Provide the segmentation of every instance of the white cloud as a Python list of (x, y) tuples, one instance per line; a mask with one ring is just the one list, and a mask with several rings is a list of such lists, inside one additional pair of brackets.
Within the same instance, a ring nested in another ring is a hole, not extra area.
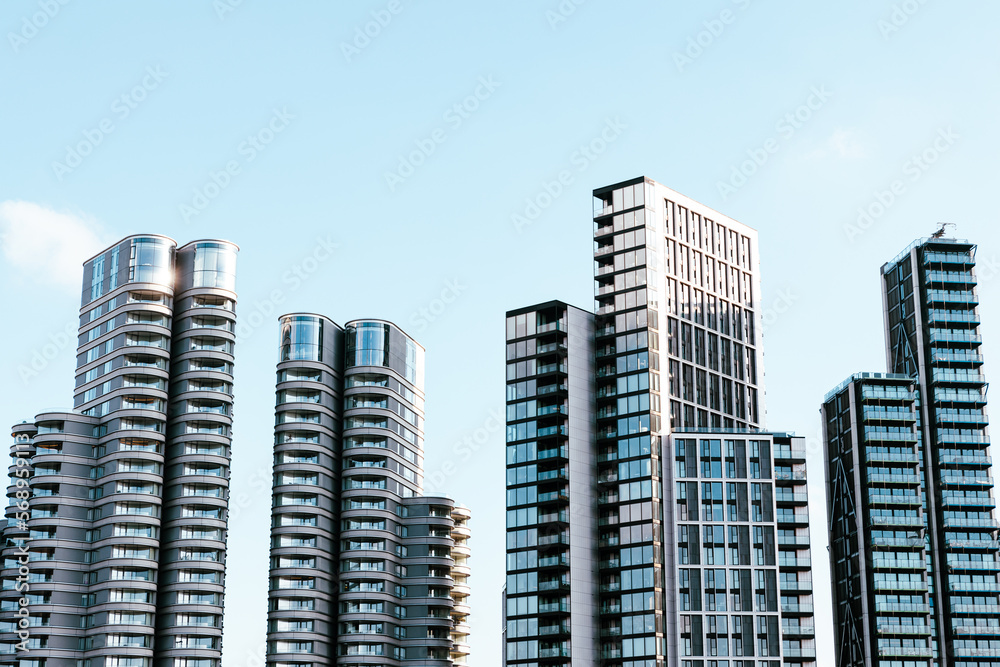
[(857, 138), (856, 133), (852, 130), (837, 129), (834, 133), (828, 140), (828, 144), (831, 149), (841, 157), (855, 158), (866, 157), (868, 153)]
[(8, 200), (0, 203), (0, 244), (6, 262), (23, 280), (45, 285), (53, 285), (75, 292), (80, 289), (83, 263), (107, 245), (95, 220), (68, 213), (61, 213), (32, 202)]
[(868, 156), (868, 152), (859, 139), (855, 130), (838, 128), (833, 133), (825, 142), (824, 146), (809, 153), (808, 157), (813, 158), (837, 157), (848, 159), (864, 158)]

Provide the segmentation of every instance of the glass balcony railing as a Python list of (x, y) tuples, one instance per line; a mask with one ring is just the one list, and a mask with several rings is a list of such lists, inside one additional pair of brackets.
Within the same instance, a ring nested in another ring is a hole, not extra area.
[(996, 593), (1000, 592), (1000, 582), (994, 581), (984, 582), (972, 582), (950, 581), (948, 585), (950, 591), (955, 592), (985, 592)]
[(890, 431), (883, 429), (865, 427), (864, 432), (865, 438), (869, 441), (887, 441), (910, 442), (917, 442), (917, 433), (913, 430), (895, 431)]
[(893, 613), (912, 613), (927, 614), (930, 610), (929, 605), (925, 603), (903, 603), (885, 602), (876, 600), (875, 605), (876, 612)]
[(914, 647), (892, 646), (879, 646), (878, 651), (880, 657), (933, 657), (933, 651), (931, 647)]
[(923, 527), (924, 521), (922, 517), (918, 516), (870, 516), (869, 519), (872, 526), (886, 527), (903, 526)]
[(979, 353), (966, 350), (955, 350), (944, 348), (932, 348), (931, 358), (933, 363), (938, 364), (967, 364), (980, 365), (985, 362), (983, 355)]
[(893, 569), (916, 570), (926, 570), (926, 560), (923, 558), (910, 559), (894, 558), (883, 558), (876, 554), (872, 561), (872, 566), (877, 569)]
[(943, 524), (945, 528), (969, 528), (976, 529), (997, 530), (1000, 526), (995, 519), (988, 517), (962, 518), (948, 517), (944, 517)]
[(990, 560), (969, 560), (947, 559), (947, 567), (952, 570), (963, 571), (967, 570), (972, 571), (981, 571), (1000, 572), (1000, 561)]
[(919, 463), (921, 459), (919, 455), (914, 451), (898, 452), (883, 452), (871, 451), (871, 448), (866, 448), (866, 458), (868, 462), (892, 462)]
[(1000, 615), (1000, 604), (976, 604), (954, 603), (950, 605), (952, 613), (957, 614), (985, 614)]
[(929, 250), (923, 253), (923, 264), (937, 263), (946, 264), (973, 265), (975, 263), (971, 254), (967, 252), (955, 253), (957, 252), (941, 252)]
[(968, 272), (942, 271), (927, 271), (924, 276), (929, 284), (947, 284), (976, 285), (977, 281), (975, 276)]
[(930, 310), (927, 317), (929, 324), (950, 323), (980, 324), (980, 319), (975, 310)]
[(935, 414), (935, 419), (938, 424), (973, 424), (977, 426), (984, 426), (988, 424), (988, 419), (987, 415), (979, 411), (973, 412), (962, 412), (942, 410), (938, 410)]
[(780, 481), (806, 481), (806, 471), (775, 471), (774, 475), (774, 479)]
[(877, 634), (896, 635), (931, 635), (931, 629), (929, 625), (919, 624), (910, 625), (887, 623), (881, 623), (877, 625)]
[(952, 549), (979, 550), (978, 549), (993, 551), (1000, 549), (1000, 541), (991, 539), (971, 539), (946, 537), (945, 544), (947, 548)]
[(929, 338), (932, 343), (982, 343), (982, 337), (980, 334), (963, 331), (937, 330), (931, 330)]
[(875, 537), (871, 538), (871, 543), (873, 547), (880, 548), (921, 548), (925, 546), (925, 539), (915, 534), (913, 537)]
[[(985, 658), (995, 658), (1000, 657), (1000, 648), (980, 647), (965, 647), (957, 646), (953, 648), (953, 653), (956, 657)], [(988, 613), (1000, 613), (1000, 610)]]
[(928, 586), (926, 581), (904, 581), (882, 580), (874, 580), (874, 590), (879, 591), (926, 591)]
[(569, 567), (569, 556), (565, 554), (559, 554), (561, 555), (543, 557), (538, 559), (538, 566), (541, 567)]
[(959, 372), (950, 370), (935, 368), (932, 373), (932, 380), (935, 382), (950, 383), (981, 384), (985, 383), (985, 376), (979, 373), (971, 373)]
[(943, 507), (969, 507), (992, 508), (996, 507), (996, 501), (992, 498), (953, 496), (948, 496), (941, 499), (941, 503)]
[(993, 488), (993, 483), (992, 478), (988, 476), (960, 475), (941, 475), (941, 484), (949, 486), (967, 486), (979, 488)]
[(911, 484), (916, 485), (920, 485), (920, 477), (916, 474), (901, 474), (879, 473), (871, 473), (867, 475), (869, 483)]
[(918, 495), (914, 494), (905, 495), (885, 494), (875, 494), (869, 494), (869, 503), (875, 505), (888, 505), (911, 506), (920, 505), (922, 501)]
[(954, 291), (940, 290), (927, 290), (926, 295), (927, 303), (954, 303), (976, 305), (980, 302), (975, 291), (967, 290), (958, 290)]
[[(995, 636), (1000, 635), (1000, 624), (992, 625), (961, 625), (953, 626), (952, 631), (953, 635), (970, 636)], [(979, 619), (982, 620), (990, 620), (988, 619)]]

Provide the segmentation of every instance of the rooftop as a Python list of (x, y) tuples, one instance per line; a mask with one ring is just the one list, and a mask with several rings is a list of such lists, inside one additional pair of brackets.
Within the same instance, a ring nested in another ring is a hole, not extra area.
[(830, 400), (845, 389), (849, 385), (854, 381), (867, 380), (883, 380), (915, 382), (914, 378), (905, 374), (877, 372), (858, 372), (853, 374), (830, 391), (824, 397), (824, 403)]

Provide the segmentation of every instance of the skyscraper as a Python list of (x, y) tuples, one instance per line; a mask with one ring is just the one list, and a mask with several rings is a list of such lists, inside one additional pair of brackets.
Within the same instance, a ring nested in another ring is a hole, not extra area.
[[(620, 667), (730, 667), (743, 667), (815, 660), (802, 444), (790, 436), (762, 432), (764, 409), (760, 336), (760, 290), (756, 231), (648, 179), (640, 178), (594, 190), (595, 310), (593, 314), (553, 301), (507, 313), (507, 562), (505, 659), (508, 665), (591, 664)], [(680, 534), (719, 537), (719, 560), (699, 561), (703, 543), (681, 554)], [(740, 598), (744, 579), (761, 593)], [(712, 606), (703, 606), (702, 592), (711, 580)], [(689, 567), (706, 563), (723, 566), (706, 570)], [(761, 511), (751, 515), (749, 497)]]
[(342, 328), (321, 315), (295, 313), (280, 318), (280, 349), (277, 373), (267, 663), (275, 667), (300, 667), (420, 664), (435, 665), (468, 664), (469, 511), (445, 496), (423, 496), (424, 349), (395, 325), (381, 320), (356, 320)]
[(833, 548), (834, 604), (840, 665), (896, 665), (904, 658), (907, 665), (1000, 665), (1000, 559), (988, 449), (985, 378), (982, 374), (974, 244), (938, 236), (917, 241), (881, 268), (888, 368), (892, 376), (854, 377), (827, 397), (823, 407), (826, 435)]
[(73, 409), (48, 411), (13, 427), (12, 464), (0, 599), (0, 663), (48, 667), (217, 667), (220, 663), (232, 409), (232, 382), (235, 336), (235, 245), (225, 241), (196, 241), (179, 248), (167, 237), (146, 235), (126, 238), (85, 262)]

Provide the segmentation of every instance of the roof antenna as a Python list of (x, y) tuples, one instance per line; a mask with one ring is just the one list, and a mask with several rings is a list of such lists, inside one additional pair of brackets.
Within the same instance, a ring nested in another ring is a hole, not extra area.
[(944, 237), (947, 227), (955, 228), (957, 224), (953, 223), (940, 222), (941, 227), (932, 235), (932, 238), (937, 239)]

